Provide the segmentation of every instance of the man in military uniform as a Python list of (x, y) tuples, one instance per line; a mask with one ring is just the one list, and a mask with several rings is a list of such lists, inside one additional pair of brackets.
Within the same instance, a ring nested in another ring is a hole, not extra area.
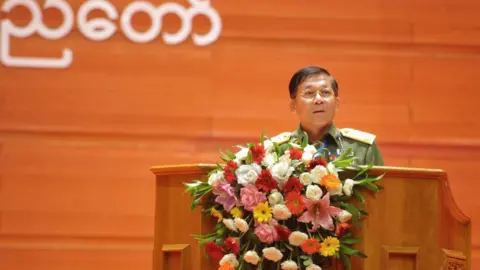
[(290, 109), (298, 116), (300, 123), (296, 131), (289, 133), (285, 133), (281, 135), (288, 140), (293, 140), (300, 141), (305, 138), (310, 144), (314, 144), (320, 151), (326, 151), (328, 159), (337, 157), (345, 150), (350, 149), (353, 151), (353, 155), (357, 158), (355, 163), (359, 165), (367, 165), (371, 163), (377, 166), (383, 166), (384, 162), (379, 149), (375, 141), (375, 135), (354, 129), (339, 129), (333, 124), (334, 117), (339, 108), (340, 102), (338, 94), (338, 84), (328, 71), (319, 67), (305, 67), (294, 74), (290, 81), (289, 87), (290, 99)]

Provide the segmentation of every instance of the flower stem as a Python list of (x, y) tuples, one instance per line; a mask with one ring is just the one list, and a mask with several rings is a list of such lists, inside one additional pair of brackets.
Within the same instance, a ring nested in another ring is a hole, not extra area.
[(312, 237), (312, 236), (309, 229), (308, 228), (307, 226), (307, 232), (309, 236), (310, 240)]
[(297, 249), (298, 253), (297, 258), (298, 267), (300, 268), (300, 264), (301, 266), (300, 261), (300, 251), (298, 247)]

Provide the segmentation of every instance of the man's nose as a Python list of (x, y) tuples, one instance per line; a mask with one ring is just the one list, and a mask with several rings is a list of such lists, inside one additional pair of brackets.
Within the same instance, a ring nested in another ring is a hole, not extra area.
[(317, 93), (316, 91), (316, 94), (314, 98), (314, 100), (315, 104), (319, 104), (323, 103), (324, 99), (323, 98), (318, 91)]

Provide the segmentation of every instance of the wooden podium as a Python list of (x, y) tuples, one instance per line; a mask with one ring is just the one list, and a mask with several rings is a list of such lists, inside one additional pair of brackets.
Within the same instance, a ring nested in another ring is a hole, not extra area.
[[(365, 209), (370, 215), (362, 221), (361, 235), (363, 240), (358, 246), (369, 258), (363, 259), (352, 258), (352, 270), (440, 270), (459, 270), (470, 269), (471, 223), (469, 218), (462, 213), (453, 200), (446, 173), (441, 170), (386, 167), (377, 167), (371, 170), (372, 175), (386, 174), (379, 184), (385, 187), (376, 197), (365, 195)], [(213, 165), (198, 164), (198, 165), (158, 166), (150, 168), (156, 177), (156, 193), (153, 270), (163, 270), (218, 269), (218, 265), (210, 261), (191, 235), (211, 232), (215, 221), (213, 218), (203, 218), (198, 208), (193, 213), (190, 209), (191, 200), (189, 194), (184, 193), (185, 187), (183, 183), (198, 180), (206, 181), (208, 171), (216, 167)], [(336, 266), (335, 269), (341, 269), (341, 266)]]

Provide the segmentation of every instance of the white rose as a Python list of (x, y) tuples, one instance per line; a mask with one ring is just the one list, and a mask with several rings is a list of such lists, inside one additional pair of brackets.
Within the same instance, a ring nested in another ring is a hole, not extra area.
[(342, 210), (338, 215), (338, 220), (342, 223), (347, 222), (352, 218), (352, 214), (349, 212), (345, 210)]
[(343, 185), (343, 191), (346, 196), (350, 197), (352, 194), (353, 188), (355, 184), (355, 181), (351, 179), (346, 179)]
[(337, 177), (338, 177), (338, 173), (336, 168), (334, 164), (332, 163), (328, 163), (327, 165), (327, 169), (329, 173), (333, 174)]
[(285, 154), (283, 155), (279, 158), (279, 162), (289, 163), (290, 164), (291, 162), (290, 155)]
[(239, 218), (235, 218), (234, 220), (234, 224), (236, 228), (242, 232), (245, 232), (249, 230), (249, 226), (247, 222), (243, 219)]
[(222, 221), (227, 228), (233, 231), (237, 232), (237, 228), (234, 223), (234, 220), (230, 219), (223, 219)]
[(284, 270), (297, 270), (298, 268), (297, 264), (295, 264), (297, 263), (291, 260), (288, 260), (281, 263), (281, 269)]
[(277, 249), (274, 247), (268, 247), (270, 248), (265, 248), (262, 250), (263, 254), (264, 257), (269, 260), (272, 261), (276, 262), (281, 260), (283, 258), (283, 254)]
[(224, 172), (222, 171), (218, 171), (215, 173), (211, 174), (208, 180), (208, 184), (211, 186), (212, 186), (222, 179), (224, 176)]
[(317, 150), (314, 145), (308, 145), (304, 148), (303, 152), (304, 150), (302, 157), (302, 161), (305, 163), (303, 164), (308, 164), (313, 158), (314, 154), (318, 151)]
[(263, 144), (265, 152), (267, 153), (271, 153), (273, 151), (274, 147), (274, 145), (272, 141), (270, 140), (264, 140)]
[(293, 173), (294, 169), (291, 165), (291, 161), (288, 156), (282, 155), (284, 156), (280, 157), (279, 162), (272, 166), (271, 171), (273, 178), (274, 178), (278, 181), (280, 189), (283, 185), (288, 179), (291, 175)]
[(305, 173), (300, 174), (299, 179), (301, 183), (305, 186), (306, 186), (312, 183), (313, 178), (311, 174), (307, 172), (303, 172)]
[(277, 154), (275, 153), (270, 153), (265, 155), (262, 161), (262, 165), (270, 169), (275, 163), (275, 159)]
[(239, 264), (238, 260), (236, 258), (235, 254), (232, 253), (224, 255), (222, 259), (220, 260), (219, 265), (222, 265), (226, 263), (230, 263), (233, 267), (237, 267)]
[(272, 213), (275, 219), (280, 220), (285, 220), (291, 217), (292, 213), (290, 211), (285, 205), (281, 204), (278, 204), (272, 207)]
[(301, 246), (302, 243), (308, 239), (308, 235), (299, 231), (295, 231), (291, 233), (288, 239), (290, 244), (294, 246)]
[(311, 170), (312, 180), (313, 183), (319, 184), (323, 176), (327, 174), (327, 170), (324, 166), (320, 165), (317, 165)]
[(307, 270), (321, 270), (323, 269), (319, 266), (314, 264), (309, 265), (306, 269)]
[(250, 165), (241, 165), (235, 172), (237, 179), (238, 183), (244, 186), (246, 186), (250, 184), (254, 184), (258, 177), (261, 172), (261, 168), (258, 164), (254, 163)]
[(242, 149), (236, 153), (235, 156), (236, 157), (234, 161), (238, 164), (236, 165), (241, 165), (242, 161), (246, 160), (247, 156), (248, 156), (249, 148), (239, 147)]
[(254, 251), (247, 251), (244, 256), (244, 260), (249, 263), (255, 265), (257, 265), (260, 259), (260, 258), (256, 252)]
[(276, 189), (271, 192), (271, 193), (268, 197), (269, 204), (272, 206), (283, 203), (284, 198), (283, 197), (281, 193), (277, 190)]
[(322, 190), (319, 186), (315, 185), (308, 185), (307, 188), (306, 193), (306, 197), (311, 200), (320, 200), (320, 199), (323, 194)]

